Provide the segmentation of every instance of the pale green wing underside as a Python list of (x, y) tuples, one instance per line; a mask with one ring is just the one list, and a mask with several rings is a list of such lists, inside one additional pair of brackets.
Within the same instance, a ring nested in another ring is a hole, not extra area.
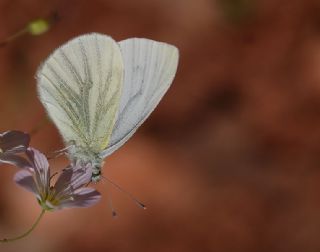
[(132, 38), (119, 42), (124, 64), (124, 79), (123, 90), (121, 96), (119, 110), (117, 114), (117, 118), (108, 147), (101, 154), (102, 157), (106, 157), (125, 143), (129, 139), (155, 108), (158, 104), (163, 96), (170, 86), (174, 78), (177, 68), (179, 54), (177, 48), (168, 44), (145, 39)]
[(98, 34), (88, 34), (73, 39), (54, 51), (43, 64), (38, 71), (37, 75), (39, 96), (50, 117), (58, 128), (66, 143), (72, 142), (77, 146), (82, 147), (94, 152), (99, 153), (109, 145), (110, 138), (114, 125), (119, 104), (123, 81), (123, 62), (119, 45), (110, 37)]

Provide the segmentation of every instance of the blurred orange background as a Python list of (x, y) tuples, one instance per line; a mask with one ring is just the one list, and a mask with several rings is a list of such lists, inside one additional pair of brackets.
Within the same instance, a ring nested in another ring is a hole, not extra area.
[[(319, 1), (277, 0), (95, 0), (46, 1), (34, 0), (24, 1), (1, 0), (0, 5), (0, 38), (5, 38), (24, 28), (30, 21), (56, 12), (60, 18), (47, 33), (40, 36), (25, 35), (0, 48), (0, 131), (16, 129), (28, 132), (38, 129), (32, 138), (31, 145), (46, 153), (63, 148), (63, 143), (55, 126), (46, 119), (45, 111), (37, 98), (35, 72), (40, 63), (58, 46), (72, 38), (83, 33), (96, 32), (108, 34), (118, 41), (131, 37), (143, 37), (175, 44), (180, 50), (180, 61), (175, 81), (155, 111), (136, 134), (119, 150), (106, 160), (104, 174), (135, 195), (147, 205), (147, 210), (140, 209), (125, 195), (102, 182), (97, 187), (104, 197), (96, 206), (86, 209), (69, 209), (47, 214), (37, 228), (29, 237), (11, 244), (0, 244), (0, 251), (71, 251), (110, 251), (114, 252), (131, 251), (201, 251), (236, 252), (263, 251), (320, 251), (320, 245), (320, 114), (320, 5)], [(0, 237), (9, 237), (21, 233), (31, 225), (40, 211), (34, 196), (15, 185), (11, 178), (18, 169), (2, 165), (0, 180)], [(108, 204), (109, 189), (119, 217), (113, 219)], [(66, 159), (58, 158), (52, 162), (52, 168), (58, 170), (68, 163)]]

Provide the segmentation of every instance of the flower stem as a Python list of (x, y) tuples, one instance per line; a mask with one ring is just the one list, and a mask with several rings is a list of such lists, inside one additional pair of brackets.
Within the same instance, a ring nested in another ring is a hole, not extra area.
[(28, 32), (28, 30), (29, 29), (25, 28), (8, 37), (2, 41), (0, 43), (0, 47), (2, 47), (6, 45), (17, 38), (20, 37)]
[(43, 209), (38, 217), (34, 223), (31, 227), (30, 229), (29, 229), (24, 233), (16, 237), (12, 238), (8, 238), (0, 239), (0, 243), (4, 243), (11, 242), (22, 239), (23, 238), (29, 235), (36, 227), (38, 225), (46, 210), (44, 209)]

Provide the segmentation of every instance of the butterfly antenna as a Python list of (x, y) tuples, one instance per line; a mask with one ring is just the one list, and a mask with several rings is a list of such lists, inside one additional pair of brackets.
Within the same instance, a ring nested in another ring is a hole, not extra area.
[(113, 203), (111, 193), (109, 188), (107, 188), (108, 203), (110, 208), (112, 212), (112, 217), (116, 218), (115, 217), (117, 216), (117, 212), (115, 210), (113, 206)]
[(121, 192), (125, 194), (132, 200), (140, 207), (144, 209), (146, 209), (146, 206), (132, 195), (132, 194), (125, 190), (117, 184), (111, 180), (106, 177), (102, 175), (100, 176), (112, 185)]

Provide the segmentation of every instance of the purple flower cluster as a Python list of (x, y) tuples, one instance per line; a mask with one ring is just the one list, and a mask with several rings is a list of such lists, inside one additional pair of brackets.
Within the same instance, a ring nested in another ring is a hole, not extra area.
[(28, 134), (18, 131), (7, 131), (0, 135), (0, 163), (5, 163), (17, 166), (22, 169), (15, 174), (14, 179), (16, 183), (34, 194), (43, 210), (57, 210), (65, 208), (80, 207), (89, 207), (97, 203), (101, 197), (100, 193), (94, 189), (86, 187), (91, 181), (92, 168), (89, 163), (85, 166), (78, 164), (73, 164), (64, 169), (53, 184), (49, 164), (46, 156), (36, 149), (29, 147), (30, 138)]

